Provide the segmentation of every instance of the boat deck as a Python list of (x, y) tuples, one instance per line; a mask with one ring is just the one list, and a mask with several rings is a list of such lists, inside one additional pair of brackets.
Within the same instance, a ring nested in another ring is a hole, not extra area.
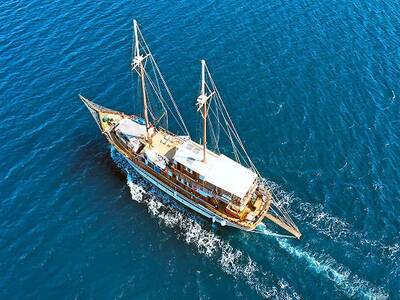
[(157, 132), (152, 135), (151, 139), (151, 143), (147, 144), (146, 148), (151, 149), (155, 151), (160, 155), (167, 157), (168, 159), (172, 159), (176, 151), (177, 147), (183, 143), (182, 139), (176, 136), (174, 136), (165, 131), (161, 130), (157, 130)]

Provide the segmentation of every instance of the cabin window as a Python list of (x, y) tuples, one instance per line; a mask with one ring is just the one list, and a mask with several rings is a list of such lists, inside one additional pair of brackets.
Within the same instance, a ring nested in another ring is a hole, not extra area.
[(172, 177), (173, 176), (172, 171), (168, 170), (168, 176)]
[(176, 168), (177, 166), (177, 161), (175, 160), (174, 159), (173, 164)]
[(224, 193), (222, 194), (222, 198), (223, 198), (228, 201), (232, 200), (232, 199), (231, 195), (230, 195)]
[(211, 196), (211, 195), (208, 191), (198, 188), (197, 191), (199, 194), (205, 197), (206, 197), (210, 198)]
[(201, 175), (199, 177), (200, 180), (204, 181), (204, 177), (205, 176)]

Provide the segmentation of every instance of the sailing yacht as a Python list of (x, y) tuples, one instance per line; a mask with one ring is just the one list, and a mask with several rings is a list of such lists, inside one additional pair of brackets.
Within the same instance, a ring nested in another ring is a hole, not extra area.
[[(139, 98), (143, 109), (141, 115), (131, 115), (101, 106), (80, 95), (81, 100), (91, 113), (102, 133), (113, 147), (124, 156), (137, 173), (162, 191), (189, 208), (223, 226), (230, 226), (248, 231), (261, 232), (273, 227), (283, 229), (288, 236), (300, 238), (301, 233), (275, 196), (269, 185), (260, 175), (244, 147), (205, 61), (201, 59), (201, 81), (199, 95), (195, 103), (200, 116), (202, 136), (199, 142), (194, 141), (191, 137), (170, 91), (135, 19), (133, 23), (132, 71), (137, 74)], [(235, 159), (221, 153), (218, 146), (221, 132), (232, 149), (231, 154)], [(168, 128), (171, 115), (178, 133), (169, 132)]]

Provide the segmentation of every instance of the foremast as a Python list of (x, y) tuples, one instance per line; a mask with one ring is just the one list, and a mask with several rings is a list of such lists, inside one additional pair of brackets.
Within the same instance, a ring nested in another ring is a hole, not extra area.
[(138, 28), (137, 21), (133, 19), (133, 25), (135, 40), (135, 46), (134, 55), (132, 63), (132, 70), (137, 71), (140, 77), (142, 91), (143, 105), (143, 113), (145, 121), (146, 131), (146, 140), (150, 142), (150, 138), (149, 131), (150, 125), (148, 115), (148, 109), (147, 96), (145, 82), (145, 72), (143, 62), (148, 56), (148, 54), (143, 56), (140, 52), (139, 41)]

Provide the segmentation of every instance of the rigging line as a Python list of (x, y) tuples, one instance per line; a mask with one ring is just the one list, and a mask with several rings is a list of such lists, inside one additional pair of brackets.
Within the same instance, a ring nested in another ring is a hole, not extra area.
[[(147, 96), (148, 100), (148, 111), (149, 111), (151, 116), (153, 120), (153, 122), (157, 119), (155, 109), (152, 107), (154, 106), (151, 100), (151, 95), (146, 87)], [(140, 79), (146, 81), (146, 77), (149, 81), (149, 77), (147, 75), (146, 68), (148, 60), (146, 59), (143, 65), (143, 70), (145, 75), (144, 78)]]
[(219, 103), (222, 108), (223, 113), (224, 111), (223, 117), (226, 124), (229, 129), (232, 133), (238, 143), (239, 147), (240, 146), (247, 157), (248, 160), (251, 166), (252, 163), (250, 157), (248, 156), (243, 144), (234, 126), (223, 102), (221, 98), (219, 102)]
[[(252, 169), (258, 174), (260, 174), (259, 173), (251, 159), (247, 152), (241, 139), (237, 131), (223, 102), (221, 98), (220, 101), (221, 99), (220, 103), (223, 108), (224, 109), (226, 118), (228, 119), (227, 124), (230, 128), (233, 134), (246, 157), (247, 160)], [(219, 93), (218, 91), (217, 89), (217, 93)]]
[[(148, 77), (147, 77), (151, 87), (164, 108), (164, 112), (165, 111), (168, 109), (176, 121), (181, 130), (185, 131), (181, 124), (175, 115), (173, 110), (170, 108), (168, 104), (164, 99), (161, 93), (161, 91), (157, 91), (154, 85), (154, 83), (152, 79)], [(147, 74), (146, 70), (145, 73), (146, 74)], [(167, 109), (165, 109), (166, 106)]]
[[(156, 113), (154, 107), (153, 109), (153, 105), (152, 101), (149, 101), (149, 108), (151, 113), (154, 120), (158, 118), (154, 116), (157, 114)], [(162, 102), (160, 100), (160, 103), (163, 108), (163, 114), (161, 114), (163, 117), (166, 112), (166, 110)], [(150, 84), (150, 80), (148, 80), (149, 82)]]
[[(240, 162), (240, 158), (238, 157), (238, 153), (241, 153), (237, 151), (237, 147), (236, 147), (229, 131), (229, 130), (222, 125), (218, 119), (219, 126), (220, 124), (219, 128), (222, 128), (223, 132), (225, 133), (231, 144), (232, 150), (235, 157), (235, 160), (238, 162)], [(212, 114), (215, 114), (214, 110), (211, 110)], [(217, 108), (218, 110), (218, 107)]]
[[(153, 73), (153, 74), (155, 78), (158, 90), (158, 92), (159, 90), (161, 95), (161, 89), (157, 74), (156, 73), (154, 66), (152, 62), (152, 60), (150, 60)], [(166, 115), (165, 114), (166, 125), (166, 129), (170, 128), (168, 127), (169, 123), (168, 114), (166, 110), (165, 109)]]
[(239, 162), (240, 162), (239, 152), (237, 148), (231, 135), (231, 133), (228, 129), (227, 133), (228, 131), (228, 137), (231, 143), (232, 148), (235, 158), (236, 161)]
[[(231, 130), (229, 125), (226, 120), (221, 110), (221, 109), (218, 104), (218, 101), (214, 101), (216, 102), (217, 112), (219, 112), (221, 111), (221, 114), (225, 124), (225, 126), (221, 124), (221, 123), (218, 118), (218, 121), (221, 126), (220, 126), (230, 141), (231, 142), (232, 150), (235, 156), (236, 161), (241, 163), (242, 159), (245, 163), (246, 161), (246, 159), (236, 146), (233, 138), (231, 134)], [(249, 164), (247, 163), (246, 163), (247, 165)]]
[[(276, 217), (282, 222), (286, 224), (294, 229), (298, 230), (297, 226), (296, 226), (290, 218), (289, 219), (285, 216), (280, 215), (272, 206), (270, 209), (272, 209), (271, 210), (275, 216)], [(282, 213), (281, 211), (278, 212)]]
[(283, 215), (283, 216), (287, 222), (291, 224), (292, 226), (298, 230), (298, 229), (293, 220), (285, 209), (281, 207), (282, 208), (278, 208), (278, 209)]
[[(150, 58), (150, 60), (152, 67), (154, 76), (156, 79), (156, 81), (159, 93), (158, 97), (159, 97), (160, 100), (160, 97), (164, 99), (164, 104), (166, 104), (166, 102), (164, 98), (162, 96), (161, 90), (157, 75), (156, 68), (158, 69), (158, 73), (160, 77), (162, 76), (161, 72), (159, 70), (149, 47), (146, 42), (140, 29), (138, 27), (139, 43), (143, 49)], [(167, 89), (169, 88), (164, 83), (164, 88)], [(153, 89), (156, 90), (154, 83), (153, 85)], [(140, 41), (140, 40), (143, 42), (142, 44)], [(179, 121), (177, 121), (178, 123), (179, 125)], [(150, 77), (150, 75), (147, 76)], [(173, 101), (173, 99), (170, 100)]]
[(218, 145), (218, 141), (215, 134), (213, 123), (211, 119), (212, 118), (207, 118), (208, 124), (209, 122), (209, 127), (211, 134), (211, 136), (213, 140), (214, 146), (213, 148), (219, 153), (220, 153)]
[[(268, 188), (268, 189), (273, 196), (272, 202), (271, 204), (271, 208), (277, 215), (281, 220), (282, 218), (280, 217), (283, 217), (286, 222), (298, 230), (297, 226), (295, 224), (292, 219), (289, 215), (287, 211), (281, 206), (279, 206), (279, 203), (273, 200), (278, 199), (276, 195), (269, 187), (264, 181), (261, 182), (264, 184), (264, 187)], [(274, 207), (278, 210), (280, 214), (279, 214), (273, 209)]]
[(219, 114), (218, 109), (216, 114), (214, 114), (214, 116), (218, 125), (217, 127), (217, 131), (216, 135), (217, 133), (218, 143), (219, 143), (220, 137), (220, 133), (221, 129), (220, 126), (221, 128), (219, 121)]
[[(298, 229), (297, 227), (288, 213), (283, 206), (283, 204), (279, 202), (276, 201), (272, 201), (272, 205), (273, 205), (286, 217), (288, 222), (292, 224), (294, 228)], [(269, 188), (268, 188), (271, 193), (274, 197), (274, 199), (272, 200), (277, 200), (278, 198), (274, 192), (274, 191)], [(264, 181), (263, 184), (268, 186)]]
[[(140, 95), (139, 96), (140, 86), (140, 80), (137, 76), (136, 81), (137, 85), (136, 86), (136, 94), (135, 109), (136, 107), (137, 111), (141, 111), (140, 104), (141, 102), (139, 101)], [(132, 77), (133, 79), (133, 74), (131, 71)], [(137, 113), (136, 111), (135, 113)]]
[[(162, 98), (162, 93), (158, 78), (158, 77), (155, 70), (154, 65), (151, 59), (150, 58), (150, 63), (152, 71), (152, 76), (151, 76), (150, 72), (146, 72), (148, 73), (148, 78), (153, 77), (154, 76), (155, 79), (156, 87), (158, 88), (154, 88), (155, 84), (153, 84), (153, 88), (155, 91), (156, 89), (158, 93), (162, 99), (159, 99), (160, 102), (163, 108), (163, 110), (165, 114), (165, 120), (166, 124), (165, 128), (168, 129), (168, 112), (164, 105), (168, 105), (165, 100), (163, 96)], [(154, 79), (151, 79), (151, 80), (155, 80)], [(151, 56), (151, 54), (148, 55)]]
[(215, 101), (210, 101), (210, 105), (209, 109), (212, 113), (216, 120), (218, 126), (217, 127), (217, 131), (216, 135), (218, 144), (219, 144), (220, 130), (219, 113), (217, 104), (215, 104), (217, 110), (216, 114), (214, 111), (212, 107), (212, 103), (216, 101), (214, 100)]
[(248, 154), (244, 147), (244, 146), (237, 132), (236, 128), (235, 128), (228, 112), (227, 111), (226, 107), (223, 102), (219, 92), (211, 75), (207, 66), (206, 64), (206, 70), (209, 78), (214, 90), (216, 93), (223, 109), (229, 122), (231, 129), (239, 145), (242, 149), (246, 156), (248, 161), (249, 161), (250, 165), (255, 172), (259, 175), (259, 173)]
[[(277, 205), (273, 202), (272, 201), (271, 209), (276, 215), (278, 218), (282, 220), (283, 217), (283, 221), (285, 221), (293, 227), (298, 230), (297, 226), (295, 224), (285, 209), (275, 206)], [(279, 212), (278, 214), (274, 208), (275, 207)]]
[[(236, 161), (241, 162), (239, 155), (241, 156), (244, 161), (246, 161), (246, 160), (236, 146), (232, 137), (232, 131), (231, 127), (228, 122), (227, 123), (226, 117), (220, 107), (220, 104), (218, 107), (218, 108), (221, 113), (223, 119), (226, 127), (226, 130), (224, 130), (228, 137), (231, 143), (232, 147), (236, 160)], [(217, 104), (219, 104), (219, 102), (220, 101), (216, 101)], [(224, 129), (225, 129), (223, 125), (222, 127)]]
[[(153, 74), (156, 80), (157, 85), (157, 89), (155, 86), (152, 78), (150, 74), (150, 72), (149, 74), (145, 68), (144, 71), (147, 78), (151, 84), (152, 87), (154, 92), (159, 94), (157, 95), (156, 95), (160, 102), (163, 108), (164, 112), (167, 112), (165, 105), (167, 105), (168, 106), (163, 96), (162, 95), (161, 89), (159, 85), (156, 73), (154, 71), (154, 67), (151, 59), (150, 61), (150, 65), (152, 66), (153, 70)], [(146, 62), (147, 64), (147, 59)], [(151, 55), (150, 53), (149, 55)], [(167, 114), (166, 116), (168, 116)]]
[[(207, 65), (206, 67), (207, 72), (211, 83), (214, 90), (217, 95), (217, 98), (219, 103), (222, 108), (222, 115), (227, 126), (233, 134), (235, 138), (245, 155), (251, 167), (256, 173), (260, 178), (261, 176), (248, 154), (238, 133), (223, 102), (219, 92), (211, 75), (209, 71)], [(279, 211), (281, 215), (283, 215), (285, 221), (287, 222), (291, 225), (298, 230), (298, 229), (294, 224), (294, 223), (286, 211), (282, 208), (277, 208)], [(271, 191), (275, 198), (276, 198), (276, 194)]]
[[(215, 102), (218, 102), (220, 107), (222, 107), (221, 112), (222, 112), (222, 116), (228, 129), (228, 132), (232, 132), (235, 138), (245, 155), (251, 167), (256, 173), (260, 178), (261, 176), (248, 154), (238, 133), (232, 121), (220, 94), (210, 73), (207, 66), (206, 67), (207, 73), (210, 81), (219, 101)], [(280, 216), (281, 221), (283, 216), (285, 222), (291, 225), (298, 230), (293, 221), (283, 207), (276, 207), (280, 213), (276, 215)], [(271, 191), (272, 195), (276, 198), (275, 192)]]
[(158, 73), (159, 73), (160, 78), (163, 83), (169, 97), (173, 105), (178, 116), (182, 126), (184, 130), (184, 133), (188, 136), (190, 136), (189, 132), (187, 129), (185, 122), (184, 122), (179, 110), (175, 101), (174, 100), (172, 95), (165, 81), (163, 76), (160, 71), (157, 64), (155, 63), (154, 59), (152, 59), (155, 64), (155, 68), (156, 68)]
[[(161, 91), (157, 91), (154, 86), (154, 83), (152, 79), (146, 70), (145, 68), (144, 70), (145, 76), (150, 84), (154, 93), (155, 93), (162, 107), (164, 112), (168, 112), (167, 111), (164, 105), (165, 103), (161, 100), (163, 99), (161, 93)], [(160, 93), (160, 97), (158, 97), (157, 93)]]
[(171, 101), (176, 111), (180, 121), (184, 129), (184, 133), (188, 136), (190, 136), (189, 132), (177, 106), (175, 101), (161, 72), (159, 68), (157, 63), (155, 61), (154, 57), (151, 52), (150, 49), (145, 40), (140, 29), (141, 28), (137, 28), (140, 36), (147, 50), (150, 55), (150, 58), (154, 64), (154, 66), (158, 74)]
[[(148, 101), (147, 106), (149, 114), (150, 112), (150, 117), (151, 117), (153, 121), (152, 121), (153, 123), (156, 118), (155, 113), (153, 109), (151, 101)], [(149, 94), (148, 95), (149, 97)]]
[(152, 126), (156, 127), (164, 116), (165, 115), (165, 111), (159, 118), (154, 121), (154, 125)]
[[(136, 108), (137, 104), (137, 99), (136, 95), (137, 90), (133, 89), (132, 90), (132, 95), (131, 93), (132, 99), (132, 104), (134, 113), (136, 113), (137, 107)], [(131, 86), (134, 87), (134, 82), (136, 78), (133, 76), (133, 72), (130, 72), (131, 76), (130, 77), (131, 82)]]
[(157, 86), (159, 91), (161, 91), (161, 89), (158, 78), (156, 74), (156, 72), (154, 66), (152, 62), (152, 60), (150, 60), (151, 62), (151, 64), (154, 76), (156, 80)]

